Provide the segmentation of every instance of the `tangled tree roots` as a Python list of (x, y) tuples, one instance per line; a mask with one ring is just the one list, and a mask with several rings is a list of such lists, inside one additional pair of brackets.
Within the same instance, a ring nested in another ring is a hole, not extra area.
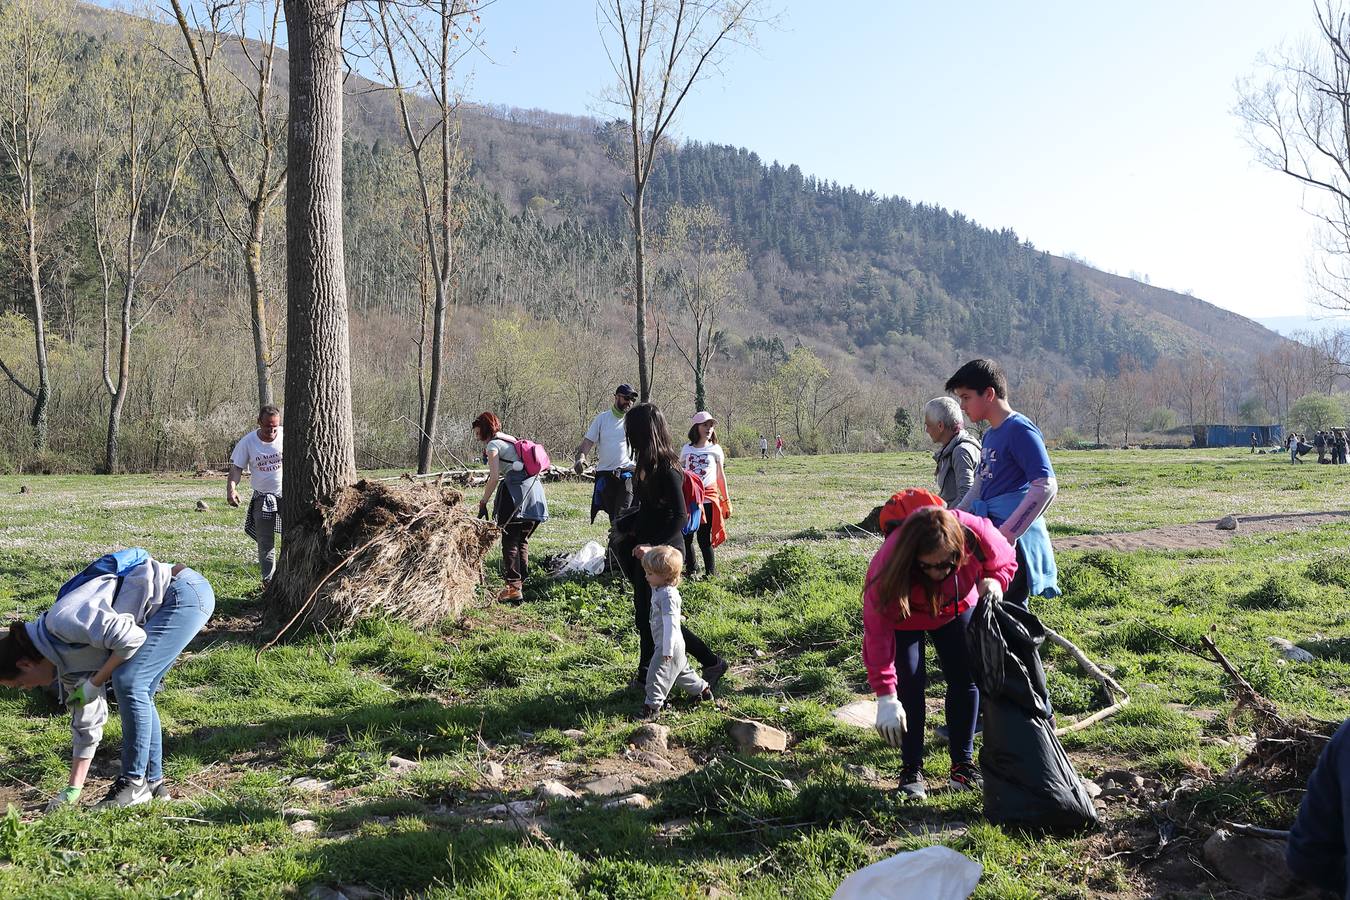
[(422, 629), (459, 614), (482, 580), (484, 558), (499, 533), (497, 527), (473, 517), (461, 507), (462, 493), (436, 484), (391, 484), (364, 480), (343, 489), (331, 506), (317, 510), (306, 527), (285, 535), (281, 565), (268, 597), (268, 625), (279, 635), (307, 627), (337, 629), (371, 617), (388, 615)]

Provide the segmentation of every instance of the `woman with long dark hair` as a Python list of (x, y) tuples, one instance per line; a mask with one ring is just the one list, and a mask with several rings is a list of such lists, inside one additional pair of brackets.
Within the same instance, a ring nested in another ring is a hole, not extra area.
[(945, 711), (949, 731), (950, 785), (955, 790), (978, 789), (983, 781), (974, 763), (973, 738), (980, 697), (967, 654), (966, 633), (974, 606), (984, 597), (1001, 597), (1018, 569), (1013, 548), (989, 520), (962, 511), (945, 509), (941, 498), (923, 489), (910, 489), (894, 495), (881, 510), (881, 530), (888, 535), (869, 566), (863, 597), (863, 661), (878, 703), (876, 729), (885, 741), (902, 751), (901, 792), (914, 799), (926, 797), (923, 768), (926, 674), (924, 656), (925, 641), (931, 637), (946, 684)]
[[(683, 476), (664, 415), (656, 404), (642, 403), (629, 410), (624, 419), (626, 437), (635, 459), (633, 504), (615, 523), (615, 549), (625, 574), (633, 585), (635, 622), (640, 640), (640, 658), (637, 673), (631, 683), (643, 690), (654, 647), (649, 625), (652, 590), (640, 562), (650, 547), (664, 544), (682, 552), (684, 547), (683, 530), (688, 518), (683, 489)], [(700, 662), (704, 679), (713, 689), (727, 670), (727, 662), (709, 649), (697, 635), (682, 624), (681, 628), (688, 654)]]
[(472, 423), (476, 438), (485, 443), (484, 457), (490, 472), (479, 505), (479, 516), (488, 519), (488, 502), (493, 502), (492, 519), (501, 528), (502, 564), (504, 587), (496, 597), (500, 602), (519, 602), (523, 600), (523, 584), (528, 565), (528, 541), (540, 523), (548, 519), (547, 502), (540, 475), (527, 476), (516, 445), (516, 438), (502, 431), (502, 423), (493, 412), (482, 412)]

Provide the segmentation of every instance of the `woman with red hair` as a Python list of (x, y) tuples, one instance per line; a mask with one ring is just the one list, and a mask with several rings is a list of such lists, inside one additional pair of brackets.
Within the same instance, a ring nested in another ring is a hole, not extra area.
[(980, 696), (969, 663), (965, 636), (973, 608), (984, 597), (1000, 598), (1017, 571), (1014, 549), (989, 520), (958, 510), (947, 510), (939, 497), (925, 490), (911, 489), (894, 495), (882, 509), (881, 527), (886, 539), (869, 566), (863, 597), (863, 658), (870, 684), (878, 697), (877, 732), (892, 746), (902, 750), (901, 792), (917, 800), (926, 796), (923, 767), (926, 674), (924, 660), (926, 639), (932, 640), (946, 684), (945, 704), (951, 762), (950, 785), (955, 790), (978, 789), (983, 783), (973, 757), (973, 738)]
[(501, 528), (502, 564), (504, 587), (497, 596), (498, 601), (519, 602), (523, 600), (523, 584), (528, 564), (528, 541), (540, 523), (548, 519), (548, 508), (541, 477), (526, 475), (516, 444), (516, 438), (502, 431), (502, 423), (493, 412), (484, 412), (474, 419), (472, 425), (476, 437), (485, 443), (484, 459), (490, 472), (478, 506), (480, 518), (489, 518), (488, 504), (492, 501), (492, 519)]

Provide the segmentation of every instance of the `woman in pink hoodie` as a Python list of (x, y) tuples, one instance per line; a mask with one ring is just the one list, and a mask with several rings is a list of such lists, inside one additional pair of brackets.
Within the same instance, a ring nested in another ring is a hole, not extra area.
[(989, 520), (957, 510), (945, 510), (940, 497), (914, 488), (894, 495), (882, 510), (881, 523), (886, 539), (869, 566), (863, 600), (864, 635), (863, 658), (870, 685), (878, 696), (877, 731), (890, 745), (902, 750), (901, 792), (916, 799), (927, 796), (922, 771), (924, 741), (926, 672), (924, 663), (925, 641), (930, 635), (947, 685), (945, 703), (951, 761), (950, 785), (959, 791), (982, 787), (982, 779), (973, 759), (973, 737), (980, 698), (967, 656), (966, 631), (973, 607), (984, 597), (1000, 598), (1017, 569), (1014, 549)]

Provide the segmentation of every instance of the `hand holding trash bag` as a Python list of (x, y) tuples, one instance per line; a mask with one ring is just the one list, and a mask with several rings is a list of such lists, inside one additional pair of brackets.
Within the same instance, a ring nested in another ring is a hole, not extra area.
[(906, 725), (905, 714), (895, 692), (877, 698), (877, 712), (875, 726), (878, 733), (887, 744), (899, 749)]

